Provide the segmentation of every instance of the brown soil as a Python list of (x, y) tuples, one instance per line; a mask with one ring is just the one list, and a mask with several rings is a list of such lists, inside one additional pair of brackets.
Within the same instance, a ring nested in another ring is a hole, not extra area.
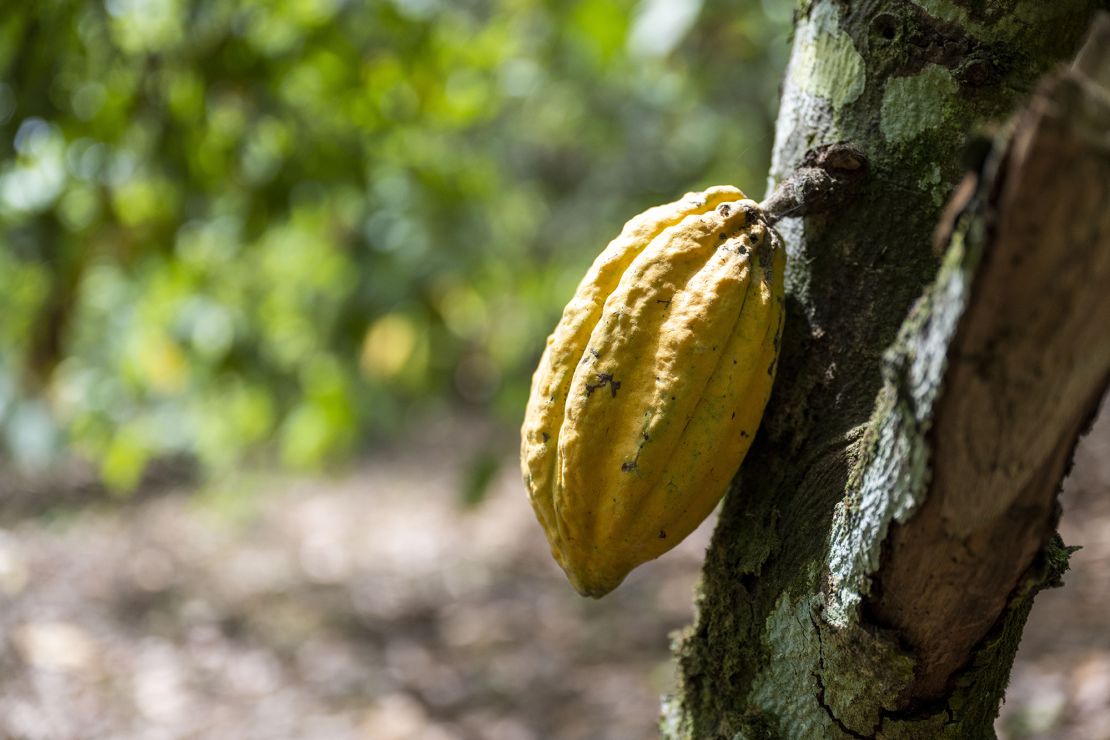
[[(691, 620), (691, 593), (712, 524), (708, 523), (670, 554), (637, 570), (620, 589), (599, 602), (579, 598), (550, 559), (510, 458), (504, 461), (485, 500), (468, 508), (461, 492), (470, 468), (487, 450), (513, 450), (513, 436), (464, 419), (432, 428), (332, 479), (240, 476), (198, 492), (184, 489), (135, 501), (59, 507), (32, 517), (7, 517), (0, 531), (0, 737), (52, 740), (78, 738), (366, 738), (625, 739), (655, 736), (659, 696), (672, 685), (667, 636)], [(1064, 540), (1085, 546), (1074, 557), (1066, 587), (1039, 596), (998, 727), (1004, 738), (1110, 738), (1110, 461), (1109, 418), (1086, 441), (1065, 494)]]

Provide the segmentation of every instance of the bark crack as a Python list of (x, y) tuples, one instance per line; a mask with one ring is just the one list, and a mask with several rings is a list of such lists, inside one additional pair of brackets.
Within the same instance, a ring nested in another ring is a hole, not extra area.
[(826, 701), (826, 688), (824, 684), (823, 675), (825, 668), (823, 639), (820, 626), (815, 616), (811, 612), (810, 621), (818, 640), (818, 669), (810, 672), (817, 685), (818, 690), (816, 696), (818, 703), (836, 726), (843, 732), (849, 736), (863, 740), (874, 740), (875, 734), (865, 735), (852, 729), (836, 716), (832, 708)]

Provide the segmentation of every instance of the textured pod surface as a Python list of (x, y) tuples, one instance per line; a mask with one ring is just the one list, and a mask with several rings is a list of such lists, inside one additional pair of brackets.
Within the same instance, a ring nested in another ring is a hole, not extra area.
[(722, 185), (652, 209), (632, 219), (591, 265), (550, 338), (533, 379), (522, 431), (522, 469), (535, 512), (548, 538), (553, 555), (580, 594), (598, 597), (614, 589), (633, 568), (673, 548), (709, 515), (727, 489), (756, 432), (773, 383), (783, 317), (784, 250), (757, 204), (735, 188)]

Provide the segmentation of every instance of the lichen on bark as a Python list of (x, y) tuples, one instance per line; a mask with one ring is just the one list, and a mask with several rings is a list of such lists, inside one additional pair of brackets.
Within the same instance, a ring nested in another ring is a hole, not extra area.
[(949, 346), (966, 303), (982, 249), (983, 222), (968, 217), (955, 229), (937, 279), (911, 311), (897, 340), (887, 352), (883, 373), (885, 382), (865, 439), (863, 455), (852, 472), (844, 499), (837, 506), (833, 517), (828, 556), (828, 608), (825, 616), (832, 625), (846, 627), (858, 621), (858, 605), (869, 592), (871, 575), (877, 568), (888, 529), (894, 521), (905, 521), (921, 501), (929, 481), (929, 435), (936, 399), (941, 390)]

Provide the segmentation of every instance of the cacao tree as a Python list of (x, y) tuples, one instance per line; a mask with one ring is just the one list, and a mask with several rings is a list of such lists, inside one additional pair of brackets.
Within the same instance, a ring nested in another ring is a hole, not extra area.
[[(1110, 21), (1094, 0), (867, 0), (809, 0), (797, 10), (792, 54), (783, 87), (768, 189), (794, 177), (779, 230), (788, 246), (787, 313), (778, 377), (760, 432), (722, 508), (696, 597), (696, 620), (675, 644), (678, 690), (664, 701), (662, 725), (666, 737), (989, 738), (1023, 626), (1038, 590), (1058, 583), (1069, 552), (1055, 535), (1056, 495), (1078, 438), (1091, 421), (1110, 374), (1110, 107)], [(849, 179), (828, 166), (828, 146), (842, 142), (858, 153)], [(827, 191), (796, 175), (803, 164), (842, 189)]]

